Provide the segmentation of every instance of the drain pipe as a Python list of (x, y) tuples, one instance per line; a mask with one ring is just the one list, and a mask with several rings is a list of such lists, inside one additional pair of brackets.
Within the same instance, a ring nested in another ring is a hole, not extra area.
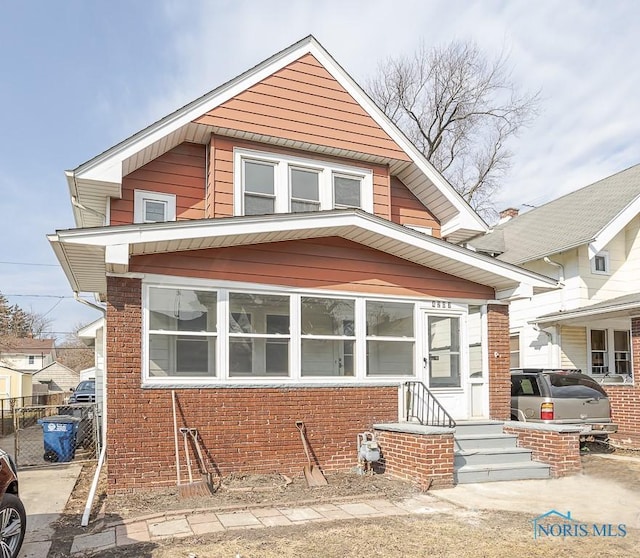
[[(95, 473), (85, 507), (81, 520), (81, 526), (85, 528), (88, 524), (91, 510), (93, 503), (106, 453), (106, 437), (103, 432), (103, 441), (99, 458)], [(75, 300), (101, 312), (106, 316), (106, 310), (105, 308), (92, 303), (80, 297), (78, 292), (74, 290), (74, 298)]]
[(97, 488), (102, 467), (106, 453), (106, 443), (103, 443), (98, 462), (95, 475), (91, 486), (89, 494), (81, 520), (81, 526), (86, 527), (89, 522), (90, 513)]

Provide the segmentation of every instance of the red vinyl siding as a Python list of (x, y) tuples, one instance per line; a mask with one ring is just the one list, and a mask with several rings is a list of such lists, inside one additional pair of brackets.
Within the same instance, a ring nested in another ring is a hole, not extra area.
[(410, 191), (397, 177), (391, 177), (390, 191), (391, 197), (391, 204), (390, 219), (394, 222), (403, 225), (413, 225), (421, 227), (431, 227), (433, 236), (439, 238), (441, 229), (440, 224), (435, 217)]
[(406, 154), (312, 55), (307, 54), (199, 118), (194, 122), (220, 127), (364, 153), (376, 156), (404, 160), (410, 160)]
[(209, 186), (209, 191), (213, 192), (207, 205), (207, 216), (212, 218), (233, 216), (233, 151), (234, 147), (266, 152), (283, 155), (288, 155), (345, 165), (355, 166), (373, 170), (373, 186), (374, 214), (390, 220), (389, 170), (386, 166), (370, 164), (343, 158), (330, 157), (312, 153), (277, 147), (259, 143), (245, 141), (219, 136), (212, 136), (210, 146), (210, 180), (213, 179), (213, 187)]
[(284, 242), (268, 244), (180, 252), (172, 254), (157, 254), (132, 257), (131, 272), (138, 272), (220, 280), (249, 282), (302, 288), (335, 290), (396, 296), (429, 296), (441, 298), (460, 298), (489, 299), (495, 296), (493, 289), (397, 258), (340, 238), (328, 238)]
[(122, 199), (112, 199), (110, 209), (110, 225), (132, 224), (134, 219), (134, 190), (142, 190), (176, 195), (176, 216), (177, 220), (186, 219), (199, 219), (204, 218), (205, 194), (205, 186), (206, 146), (192, 143), (183, 143), (164, 154), (123, 178), (122, 185)]

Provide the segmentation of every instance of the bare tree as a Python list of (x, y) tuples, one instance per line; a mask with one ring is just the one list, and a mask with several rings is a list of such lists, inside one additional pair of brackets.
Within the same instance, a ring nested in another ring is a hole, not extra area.
[(84, 369), (92, 367), (95, 363), (95, 353), (94, 348), (88, 346), (78, 337), (78, 332), (85, 325), (77, 325), (74, 329), (73, 333), (67, 335), (63, 341), (56, 346), (57, 357), (57, 361), (78, 372)]
[(496, 214), (492, 199), (510, 165), (511, 153), (507, 147), (508, 140), (530, 122), (537, 113), (539, 94), (521, 93), (512, 81), (507, 65), (507, 56), (503, 54), (491, 62), (472, 42), (453, 42), (446, 46), (428, 49), (423, 45), (410, 57), (391, 58), (378, 65), (377, 75), (368, 81), (367, 88), (370, 95), (387, 115), (475, 209), (487, 218), (493, 218)]

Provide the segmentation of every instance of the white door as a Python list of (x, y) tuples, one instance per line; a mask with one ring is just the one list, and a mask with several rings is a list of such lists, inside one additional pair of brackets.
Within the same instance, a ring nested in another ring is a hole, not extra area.
[(423, 312), (423, 330), (424, 334), (423, 351), (423, 371), (426, 384), (446, 410), (456, 419), (464, 419), (469, 417), (468, 408), (467, 382), (464, 373), (463, 359), (465, 352), (461, 350), (461, 323), (462, 319), (460, 315), (442, 315)]

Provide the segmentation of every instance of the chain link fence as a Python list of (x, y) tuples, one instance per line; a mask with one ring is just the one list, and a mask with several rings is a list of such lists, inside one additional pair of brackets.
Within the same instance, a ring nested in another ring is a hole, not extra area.
[(2, 447), (13, 456), (19, 468), (74, 462), (96, 460), (100, 452), (100, 430), (98, 407), (96, 403), (85, 403), (69, 404), (62, 402), (59, 404), (40, 405), (32, 404), (13, 408), (13, 432), (2, 437)]

